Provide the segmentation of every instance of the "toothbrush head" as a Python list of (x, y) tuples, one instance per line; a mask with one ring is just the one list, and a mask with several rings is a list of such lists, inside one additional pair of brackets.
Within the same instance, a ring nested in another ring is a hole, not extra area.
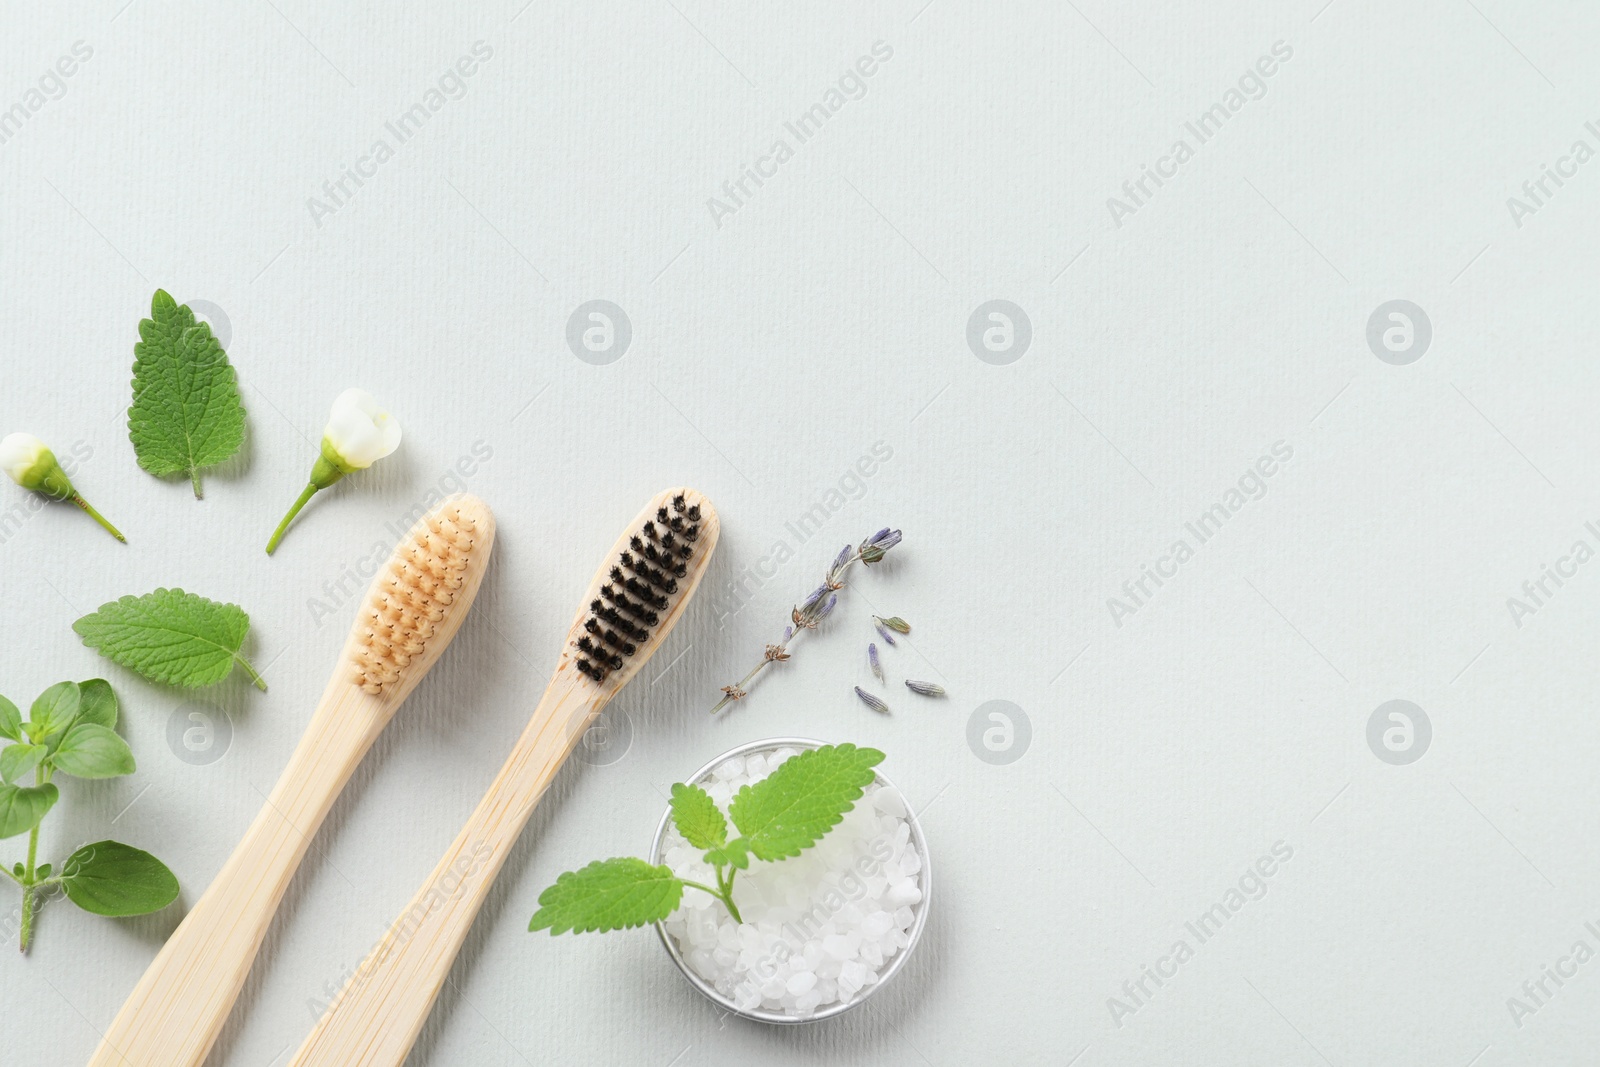
[(708, 500), (691, 488), (667, 489), (650, 502), (616, 544), (591, 585), (587, 605), (574, 626), (564, 658), (592, 684), (614, 692), (633, 677), (664, 640), (703, 577), (720, 532), (719, 518)]
[(414, 688), (450, 643), (473, 602), (491, 554), (495, 531), (494, 517), (482, 500), (460, 493), (445, 500), (419, 518), (373, 582), (355, 622), (348, 647), (353, 683), (366, 693), (398, 702)]

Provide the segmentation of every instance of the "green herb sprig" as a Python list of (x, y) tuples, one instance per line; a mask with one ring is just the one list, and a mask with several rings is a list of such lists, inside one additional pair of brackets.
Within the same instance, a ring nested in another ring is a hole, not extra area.
[(85, 644), (107, 658), (154, 681), (193, 689), (214, 684), (229, 676), (237, 663), (259, 689), (266, 692), (267, 684), (240, 652), (249, 629), (249, 616), (236, 605), (216, 602), (180, 589), (159, 589), (143, 596), (124, 596), (75, 621), (73, 628)]
[[(32, 940), (34, 915), (43, 901), (58, 890), (81, 909), (105, 916), (132, 916), (158, 911), (175, 900), (180, 889), (176, 878), (160, 860), (141, 850), (110, 840), (83, 846), (71, 854), (58, 868), (37, 862), (40, 825), (60, 797), (54, 778), (57, 773), (91, 780), (131, 775), (137, 767), (129, 746), (115, 730), (119, 712), (117, 699), (108, 682), (98, 679), (81, 683), (63, 682), (48, 688), (32, 705), (26, 722), (15, 704), (0, 696), (0, 737), (10, 742), (0, 749), (0, 839), (28, 833), (26, 860), (0, 872), (21, 888), (20, 949), (26, 953)], [(33, 785), (21, 784), (31, 773)]]
[[(673, 784), (670, 806), (674, 825), (692, 847), (705, 850), (703, 859), (715, 869), (715, 887), (677, 877), (669, 867), (629, 857), (592, 862), (580, 870), (563, 873), (539, 898), (540, 907), (530, 922), (530, 932), (548, 928), (552, 934), (594, 932), (636, 927), (665, 919), (679, 906), (685, 887), (698, 889), (720, 899), (736, 922), (743, 922), (732, 895), (736, 871), (747, 869), (752, 856), (768, 863), (794, 857), (817, 843), (850, 812), (874, 777), (873, 768), (885, 758), (881, 751), (843, 744), (802, 752), (787, 760), (762, 781), (742, 787), (730, 803), (727, 818), (706, 791), (695, 784)], [(729, 841), (728, 817), (742, 835)]]

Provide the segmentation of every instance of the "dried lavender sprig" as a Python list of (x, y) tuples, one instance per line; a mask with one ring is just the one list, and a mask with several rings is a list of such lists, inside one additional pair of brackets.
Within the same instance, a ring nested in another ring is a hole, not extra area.
[(881, 714), (890, 714), (890, 709), (887, 703), (857, 686), (855, 690), (856, 695), (871, 709)]
[(901, 531), (884, 528), (855, 547), (846, 545), (835, 558), (827, 571), (822, 584), (791, 612), (792, 626), (786, 630), (782, 643), (767, 646), (765, 656), (738, 683), (721, 688), (724, 696), (710, 711), (715, 714), (726, 706), (747, 696), (750, 684), (770, 663), (789, 659), (788, 644), (802, 631), (814, 628), (832, 612), (837, 602), (836, 591), (844, 587), (846, 572), (859, 559), (865, 566), (881, 561), (887, 552), (903, 540)]
[(941, 697), (946, 695), (946, 691), (943, 687), (931, 682), (908, 680), (904, 683), (908, 689), (920, 695), (935, 697)]
[(881, 666), (878, 649), (876, 643), (869, 643), (868, 650), (868, 657), (871, 670), (881, 683), (886, 684), (886, 679)]

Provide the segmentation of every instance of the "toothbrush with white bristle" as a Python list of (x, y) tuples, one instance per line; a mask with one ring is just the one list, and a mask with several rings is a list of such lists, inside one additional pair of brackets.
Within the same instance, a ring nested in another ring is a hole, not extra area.
[(105, 1033), (89, 1067), (197, 1067), (205, 1060), (238, 996), (285, 891), (327, 813), (376, 737), (453, 639), (474, 601), (492, 550), (496, 525), (488, 507), (475, 497), (460, 494), (444, 501), (419, 520), (372, 584), (315, 714), (266, 804), (228, 861), (158, 954)]

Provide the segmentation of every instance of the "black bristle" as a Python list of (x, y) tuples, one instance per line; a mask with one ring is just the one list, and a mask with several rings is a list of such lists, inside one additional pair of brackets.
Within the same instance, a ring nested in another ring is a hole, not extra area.
[(608, 585), (603, 587), (601, 591), (603, 597), (611, 602), (619, 611), (626, 612), (634, 617), (646, 627), (654, 625), (660, 620), (657, 613), (640, 604), (635, 603), (622, 593), (618, 592)]
[(647, 630), (637, 625), (612, 607), (606, 606), (595, 611), (596, 616), (617, 627), (623, 634), (640, 641), (646, 640), (649, 635)]
[(592, 600), (575, 646), (577, 670), (596, 683), (603, 683), (613, 671), (622, 669), (625, 657), (634, 656), (671, 602), (669, 598), (679, 591), (679, 580), (687, 577), (687, 565), (700, 534), (701, 506), (688, 504), (685, 494), (677, 494), (667, 506), (658, 506), (653, 519), (644, 522), (607, 572), (609, 582), (601, 586), (599, 598)]
[(667, 604), (667, 598), (657, 593), (644, 583), (630, 577), (624, 582), (624, 587), (644, 603), (658, 609), (666, 608)]
[(675, 579), (668, 578), (663, 572), (625, 556), (623, 561), (627, 568), (658, 589), (669, 594), (677, 592), (677, 583)]

